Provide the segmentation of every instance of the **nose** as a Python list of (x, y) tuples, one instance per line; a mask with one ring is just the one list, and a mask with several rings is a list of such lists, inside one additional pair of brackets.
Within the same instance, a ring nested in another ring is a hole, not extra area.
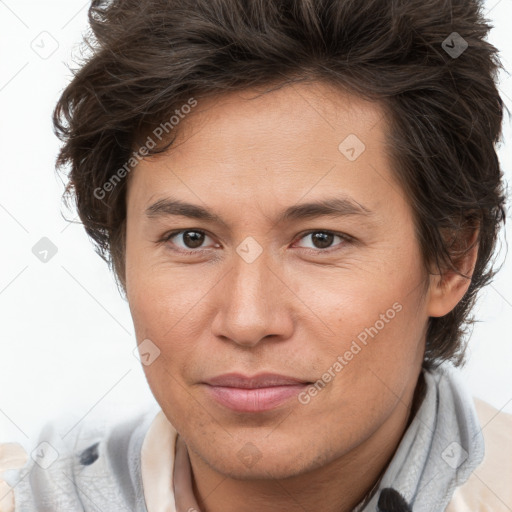
[(212, 332), (215, 336), (229, 340), (243, 347), (253, 347), (265, 339), (271, 339), (276, 340), (289, 338), (292, 334), (294, 326), (294, 296), (277, 264), (271, 262), (265, 255), (265, 250), (256, 260), (249, 263), (237, 254), (233, 256), (233, 265), (228, 273), (221, 282), (222, 286), (216, 287), (218, 309), (212, 325)]

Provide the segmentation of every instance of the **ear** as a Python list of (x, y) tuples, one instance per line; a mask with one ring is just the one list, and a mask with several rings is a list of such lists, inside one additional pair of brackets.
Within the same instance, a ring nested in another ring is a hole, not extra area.
[(455, 266), (463, 276), (451, 269), (445, 269), (439, 274), (433, 274), (429, 276), (430, 281), (427, 307), (428, 315), (432, 317), (441, 317), (453, 310), (463, 297), (469, 288), (477, 259), (479, 246), (478, 241), (479, 229), (473, 228), (463, 236), (463, 239), (459, 241), (458, 246), (462, 248), (452, 251), (452, 258)]

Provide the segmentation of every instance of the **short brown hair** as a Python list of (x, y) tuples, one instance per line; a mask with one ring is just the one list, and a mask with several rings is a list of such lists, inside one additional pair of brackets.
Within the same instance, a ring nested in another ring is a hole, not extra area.
[[(63, 143), (57, 162), (58, 169), (70, 163), (65, 199), (73, 198), (87, 233), (95, 243), (97, 252), (109, 263), (119, 283), (125, 290), (124, 264), (126, 216), (126, 179), (112, 181), (140, 145), (140, 138), (190, 100), (236, 90), (309, 80), (327, 81), (362, 97), (379, 101), (390, 114), (389, 140), (396, 173), (413, 207), (418, 239), (426, 267), (457, 269), (456, 257), (470, 248), (463, 246), (468, 234), (478, 229), (478, 257), (468, 292), (453, 311), (441, 318), (429, 318), (424, 367), (432, 367), (449, 358), (456, 364), (462, 363), (469, 325), (475, 320), (469, 317), (478, 291), (495, 276), (492, 261), (500, 225), (505, 219), (503, 178), (495, 147), (501, 137), (503, 106), (496, 84), (500, 63), (496, 49), (484, 39), (492, 25), (482, 16), (483, 4), (477, 0), (230, 0), (93, 0), (88, 13), (92, 32), (85, 40), (92, 53), (86, 58), (57, 103), (54, 113), (55, 132)], [(166, 151), (176, 137), (171, 138), (148, 154)], [(106, 183), (111, 183), (103, 198), (99, 196)]]

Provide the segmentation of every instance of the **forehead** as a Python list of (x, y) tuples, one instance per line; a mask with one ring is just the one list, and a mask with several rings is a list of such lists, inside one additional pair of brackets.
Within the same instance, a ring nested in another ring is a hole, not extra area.
[(214, 96), (199, 100), (192, 112), (183, 116), (176, 128), (176, 140), (168, 152), (156, 158), (146, 159), (139, 163), (131, 177), (129, 201), (137, 198), (146, 202), (164, 197), (169, 190), (187, 195), (187, 199), (213, 201), (220, 196), (233, 198), (238, 207), (250, 200), (263, 201), (273, 200), (296, 201), (306, 193), (309, 200), (336, 188), (347, 194), (362, 197), (380, 184), (389, 186), (392, 179), (385, 141), (387, 127), (384, 109), (380, 104), (363, 99), (326, 84), (317, 82), (289, 85), (261, 95), (261, 90), (251, 89)]

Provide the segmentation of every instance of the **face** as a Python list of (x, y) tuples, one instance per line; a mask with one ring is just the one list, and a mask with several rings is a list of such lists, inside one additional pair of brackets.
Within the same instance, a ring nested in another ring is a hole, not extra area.
[[(421, 367), (428, 314), (425, 275), (410, 206), (395, 175), (385, 147), (386, 115), (377, 103), (371, 103), (319, 83), (288, 86), (257, 97), (254, 91), (232, 93), (199, 102), (192, 113), (180, 122), (178, 137), (171, 150), (159, 157), (142, 161), (131, 174), (127, 198), (126, 289), (138, 343), (146, 340), (149, 355), (144, 370), (155, 398), (190, 449), (216, 471), (238, 478), (254, 478), (272, 473), (276, 478), (298, 475), (356, 451), (398, 414), (405, 418), (405, 403), (412, 395)], [(298, 380), (292, 381), (213, 381), (217, 377), (233, 373), (248, 377), (269, 373)]]

